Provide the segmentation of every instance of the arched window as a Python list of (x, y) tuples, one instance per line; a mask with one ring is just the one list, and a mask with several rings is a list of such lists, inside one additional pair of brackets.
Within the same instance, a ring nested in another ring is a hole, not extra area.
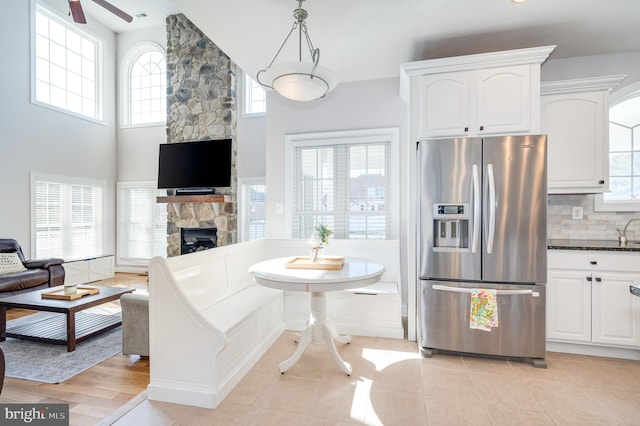
[(126, 73), (125, 96), (126, 101), (123, 107), (123, 121), (126, 125), (133, 126), (166, 123), (166, 63), (165, 54), (159, 46), (150, 43), (146, 43), (133, 48), (127, 56), (128, 60), (124, 61)]
[(599, 210), (628, 211), (640, 211), (640, 82), (625, 89), (625, 93), (614, 97), (612, 93), (611, 105), (609, 112), (609, 172), (610, 192), (604, 194), (596, 200)]

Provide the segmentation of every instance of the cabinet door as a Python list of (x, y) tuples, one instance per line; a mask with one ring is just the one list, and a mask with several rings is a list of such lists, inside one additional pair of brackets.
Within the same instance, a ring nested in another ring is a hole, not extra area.
[(573, 271), (548, 270), (548, 282), (546, 288), (546, 320), (547, 340), (553, 340), (591, 342), (591, 294), (590, 273)]
[(640, 282), (640, 275), (616, 273), (594, 273), (594, 279), (592, 285), (592, 342), (597, 343), (640, 347), (640, 298), (631, 294), (629, 290), (630, 283)]
[(452, 73), (426, 75), (421, 77), (419, 81), (420, 87), (418, 94), (418, 108), (414, 109), (416, 115), (414, 119), (418, 124), (418, 129), (419, 138), (457, 136), (464, 136), (468, 134), (471, 127), (470, 118), (470, 72), (454, 72)]
[(531, 85), (531, 71), (528, 65), (479, 70), (475, 72), (476, 77), (475, 81), (477, 101), (476, 124), (475, 132), (480, 135), (489, 134), (522, 133), (529, 132), (531, 128), (532, 94)]
[(548, 193), (593, 193), (608, 191), (608, 136), (605, 124), (608, 108), (605, 112), (603, 92), (584, 92), (582, 93), (546, 95), (541, 98), (541, 124), (542, 132), (548, 134)]

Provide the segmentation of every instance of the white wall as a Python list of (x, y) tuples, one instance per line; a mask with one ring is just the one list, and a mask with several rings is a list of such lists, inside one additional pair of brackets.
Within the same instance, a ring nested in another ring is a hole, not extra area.
[[(244, 103), (244, 75), (242, 70), (237, 68), (237, 109), (237, 173), (238, 177), (266, 177), (266, 115), (245, 117), (243, 113)], [(271, 106), (267, 105), (267, 111)]]
[[(406, 224), (406, 208), (410, 194), (402, 191), (407, 185), (408, 176), (404, 171), (408, 170), (408, 148), (406, 142), (406, 115), (405, 106), (399, 96), (399, 78), (383, 79), (339, 84), (326, 98), (311, 102), (298, 102), (286, 100), (274, 92), (268, 92), (267, 96), (266, 151), (267, 195), (267, 238), (286, 238), (290, 233), (285, 227), (285, 215), (277, 212), (276, 208), (278, 203), (285, 203), (284, 152), (284, 136), (290, 134), (392, 127), (400, 128), (400, 172), (400, 239), (404, 242), (408, 232), (415, 232), (414, 227)], [(406, 282), (402, 282), (403, 304), (407, 301)], [(404, 259), (405, 253), (401, 253), (401, 264), (405, 264)]]
[[(0, 100), (0, 206), (0, 238), (13, 238), (19, 241), (27, 257), (31, 257), (30, 194), (30, 172), (36, 172), (102, 180), (107, 181), (107, 187), (104, 219), (106, 223), (105, 243), (107, 254), (115, 251), (115, 179), (116, 170), (115, 97), (115, 34), (93, 21), (82, 28), (104, 40), (104, 117), (107, 125), (95, 123), (30, 103), (30, 0), (3, 2), (0, 17), (0, 38), (3, 42), (0, 48), (2, 63), (0, 67), (0, 80), (4, 84)], [(67, 16), (68, 3), (50, 0), (51, 7), (58, 7), (62, 16)]]
[[(159, 144), (167, 142), (166, 129), (166, 122), (156, 126), (134, 127), (122, 128), (122, 113), (118, 111), (117, 146), (117, 181), (157, 181), (158, 156)], [(123, 62), (130, 50), (143, 42), (153, 42), (160, 46), (166, 54), (166, 43), (167, 35), (165, 26), (160, 26), (139, 31), (122, 33), (118, 34), (117, 39), (118, 103), (124, 99), (123, 91), (126, 86), (126, 82), (122, 80), (125, 65)]]

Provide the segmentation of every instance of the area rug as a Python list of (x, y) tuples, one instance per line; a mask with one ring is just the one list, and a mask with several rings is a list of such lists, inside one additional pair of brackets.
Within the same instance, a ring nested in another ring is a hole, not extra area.
[[(6, 361), (5, 377), (23, 379), (47, 383), (61, 383), (95, 365), (121, 352), (122, 348), (122, 335), (121, 326), (104, 333), (90, 338), (77, 344), (74, 352), (67, 352), (66, 345), (51, 344), (11, 338), (7, 338), (6, 342), (0, 342), (0, 346), (4, 352)], [(13, 320), (7, 322), (7, 328), (27, 323), (48, 316), (57, 314), (46, 312), (40, 312)]]

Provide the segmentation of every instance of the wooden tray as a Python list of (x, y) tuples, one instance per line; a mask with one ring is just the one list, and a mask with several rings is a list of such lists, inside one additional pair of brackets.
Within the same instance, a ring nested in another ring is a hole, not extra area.
[(82, 287), (79, 286), (75, 294), (64, 294), (64, 289), (57, 290), (50, 292), (46, 293), (42, 293), (42, 298), (48, 299), (71, 300), (75, 300), (85, 296), (91, 295), (100, 293), (98, 288)]
[(285, 267), (291, 269), (306, 269), (329, 270), (340, 270), (344, 263), (344, 257), (338, 256), (325, 256), (323, 261), (313, 262), (310, 259), (310, 257), (296, 257), (292, 259), (285, 264)]

